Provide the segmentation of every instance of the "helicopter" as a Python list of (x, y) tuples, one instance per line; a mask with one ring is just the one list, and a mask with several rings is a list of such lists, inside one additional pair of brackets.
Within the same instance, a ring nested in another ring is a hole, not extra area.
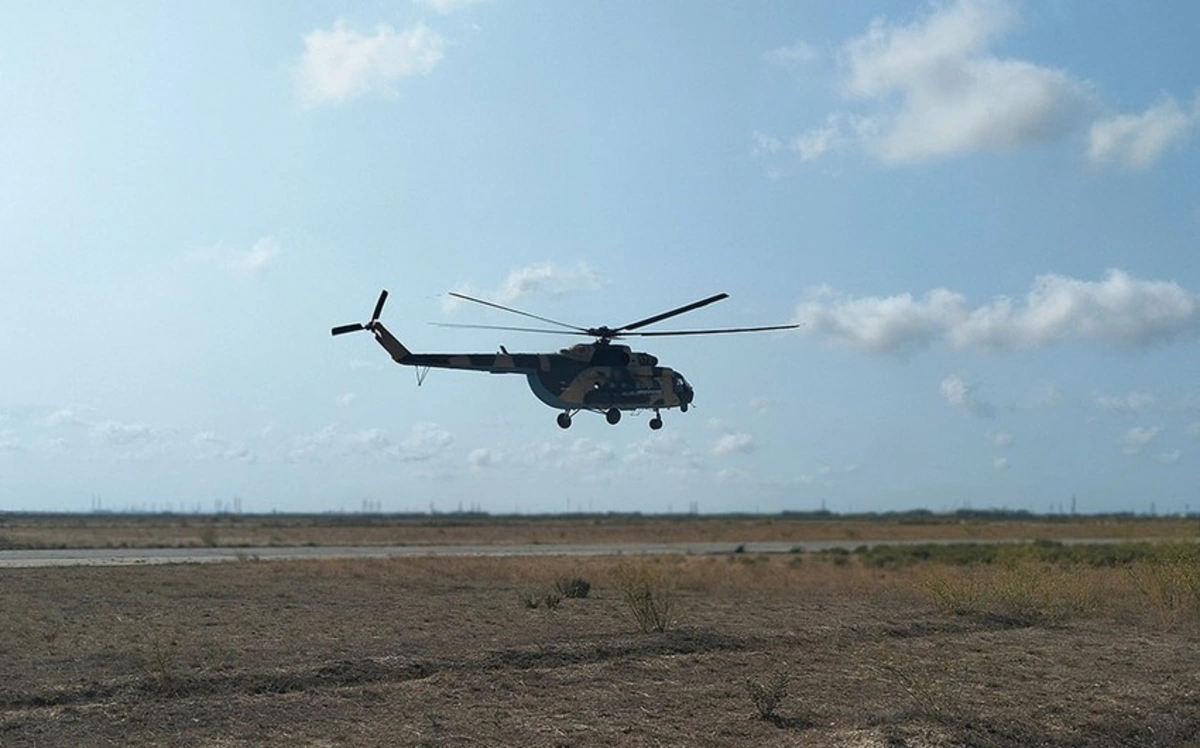
[(663, 428), (661, 410), (676, 408), (687, 413), (694, 400), (694, 389), (680, 372), (658, 365), (658, 357), (612, 341), (629, 337), (680, 336), (756, 332), (797, 328), (799, 324), (710, 329), (641, 332), (642, 328), (728, 298), (724, 292), (619, 327), (580, 327), (455, 292), (449, 296), (537, 320), (563, 329), (555, 329), (448, 323), (432, 323), (436, 326), (584, 336), (595, 340), (576, 344), (554, 353), (511, 353), (502, 345), (498, 353), (412, 353), (379, 321), (389, 292), (382, 290), (369, 321), (332, 327), (333, 335), (369, 330), (396, 363), (418, 368), (418, 385), (431, 368), (468, 370), (502, 374), (524, 374), (534, 395), (547, 406), (560, 411), (555, 422), (563, 429), (571, 427), (573, 416), (582, 411), (603, 413), (609, 425), (619, 423), (624, 411), (652, 410), (654, 414), (648, 425), (653, 431)]

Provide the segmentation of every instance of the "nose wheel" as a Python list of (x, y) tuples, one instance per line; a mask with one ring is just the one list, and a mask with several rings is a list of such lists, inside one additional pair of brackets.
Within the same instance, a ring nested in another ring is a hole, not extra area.
[(556, 421), (558, 426), (563, 429), (568, 429), (572, 423), (571, 415), (567, 412), (562, 412), (557, 417)]
[(659, 411), (656, 408), (654, 417), (649, 421), (649, 426), (651, 429), (656, 431), (662, 428), (663, 424)]
[(605, 416), (608, 423), (615, 426), (621, 419), (621, 411), (615, 407), (607, 409)]

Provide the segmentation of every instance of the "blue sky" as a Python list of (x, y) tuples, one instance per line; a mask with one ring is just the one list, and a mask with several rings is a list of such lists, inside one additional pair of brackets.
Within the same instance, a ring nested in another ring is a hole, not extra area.
[[(1196, 3), (948, 2), (556, 3), (429, 0), (407, 3), (12, 4), (0, 35), (0, 509), (86, 510), (92, 507), (192, 510), (239, 504), (244, 511), (359, 510), (367, 500), (387, 511), (686, 511), (874, 510), (1006, 507), (1046, 512), (1076, 501), (1080, 511), (1200, 511), (1200, 359), (1200, 56), (1193, 41), (1200, 16)], [(623, 324), (724, 290), (731, 298), (677, 320), (679, 328), (803, 323), (794, 333), (638, 341), (696, 386), (696, 408), (652, 434), (643, 413), (613, 426), (583, 413), (563, 432), (520, 377), (433, 371), (421, 386), (365, 335), (330, 338), (330, 326), (365, 319), (381, 287), (392, 291), (383, 321), (416, 352), (552, 350), (574, 339), (433, 327), (428, 322), (521, 323), (496, 311), (448, 303), (455, 289), (580, 325)]]

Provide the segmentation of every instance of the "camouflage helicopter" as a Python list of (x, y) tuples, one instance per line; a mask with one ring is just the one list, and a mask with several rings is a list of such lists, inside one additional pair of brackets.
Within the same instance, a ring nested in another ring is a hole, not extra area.
[(654, 410), (648, 426), (655, 431), (662, 427), (661, 409), (677, 408), (686, 413), (694, 399), (694, 390), (681, 373), (658, 365), (658, 358), (648, 353), (632, 351), (630, 347), (612, 342), (626, 337), (702, 335), (793, 329), (796, 324), (733, 328), (665, 331), (639, 331), (644, 327), (725, 299), (729, 295), (722, 293), (616, 328), (605, 326), (588, 328), (572, 325), (455, 292), (450, 296), (558, 326), (561, 330), (506, 326), (442, 323), (437, 326), (539, 333), (570, 334), (594, 338), (594, 342), (577, 344), (554, 353), (510, 353), (503, 345), (497, 354), (426, 354), (410, 352), (379, 320), (388, 295), (386, 288), (380, 295), (369, 322), (334, 326), (332, 335), (369, 330), (397, 364), (418, 367), (418, 385), (430, 368), (482, 371), (497, 374), (524, 374), (535, 397), (559, 412), (556, 423), (563, 429), (571, 427), (573, 416), (582, 410), (604, 414), (609, 424), (618, 424), (624, 411)]

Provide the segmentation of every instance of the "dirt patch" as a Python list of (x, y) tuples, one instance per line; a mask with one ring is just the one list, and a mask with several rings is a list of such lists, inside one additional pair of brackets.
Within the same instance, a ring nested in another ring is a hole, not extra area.
[[(1190, 745), (1200, 742), (1200, 628), (1191, 621), (1167, 628), (1138, 613), (1137, 601), (1049, 623), (939, 614), (908, 574), (785, 557), (748, 564), (721, 558), (617, 559), (407, 559), (6, 571), (0, 623), (0, 745), (492, 745), (561, 746), (641, 745), (992, 746)], [(674, 584), (676, 618), (666, 633), (639, 633), (617, 587), (620, 566), (643, 562)], [(520, 602), (529, 589), (547, 590), (564, 573), (590, 580), (590, 596), (532, 610)], [(769, 720), (757, 714), (746, 684), (786, 674), (787, 693)]]

